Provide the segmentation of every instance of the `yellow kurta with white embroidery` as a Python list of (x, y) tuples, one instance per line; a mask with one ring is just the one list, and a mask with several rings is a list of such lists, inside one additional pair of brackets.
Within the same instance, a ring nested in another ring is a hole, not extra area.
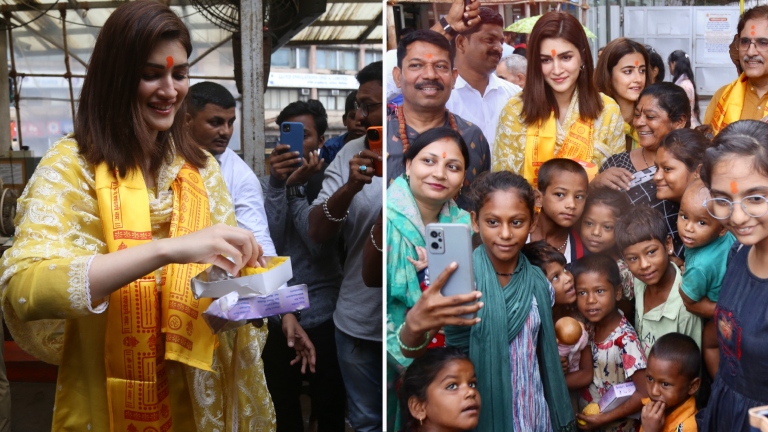
[[(94, 170), (78, 152), (77, 144), (72, 139), (62, 139), (45, 154), (18, 203), (17, 228), (14, 246), (3, 255), (0, 283), (3, 293), (3, 309), (8, 326), (17, 343), (29, 353), (47, 362), (59, 365), (53, 426), (54, 431), (109, 431), (104, 350), (107, 299), (91, 301), (88, 285), (87, 271), (93, 256), (107, 253), (94, 185)], [(275, 414), (265, 380), (261, 355), (267, 336), (266, 325), (259, 329), (250, 325), (219, 335), (220, 344), (214, 352), (213, 373), (171, 362), (168, 370), (174, 431), (275, 431)], [(153, 240), (168, 237), (172, 207), (172, 193), (170, 186), (183, 164), (183, 158), (175, 155), (170, 163), (163, 164), (156, 181), (158, 192), (148, 190)], [(217, 162), (209, 156), (207, 166), (199, 170), (209, 197), (212, 224), (223, 223), (236, 226), (233, 207)]]
[[(508, 170), (522, 175), (525, 153), (528, 128), (522, 120), (522, 92), (510, 98), (500, 114), (495, 142), (493, 146), (493, 159), (492, 171)], [(618, 104), (611, 98), (601, 93), (604, 108), (594, 123), (592, 138), (594, 149), (592, 162), (599, 167), (609, 156), (626, 151), (626, 142), (623, 127), (624, 123)], [(557, 122), (557, 136), (555, 148), (555, 155), (559, 151), (569, 129), (579, 117), (578, 104), (578, 90), (575, 90), (571, 99), (564, 122)]]

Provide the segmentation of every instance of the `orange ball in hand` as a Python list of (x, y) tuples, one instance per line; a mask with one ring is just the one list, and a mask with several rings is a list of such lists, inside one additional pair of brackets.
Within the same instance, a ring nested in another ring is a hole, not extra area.
[(582, 333), (582, 326), (576, 319), (569, 317), (563, 317), (556, 322), (555, 327), (556, 336), (559, 343), (566, 345), (575, 345), (581, 337)]

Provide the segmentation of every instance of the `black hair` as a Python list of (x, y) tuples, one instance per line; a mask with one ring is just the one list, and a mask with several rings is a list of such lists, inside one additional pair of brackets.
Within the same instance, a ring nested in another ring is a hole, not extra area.
[(509, 171), (504, 171), (492, 172), (486, 171), (477, 176), (472, 184), (472, 189), (470, 193), (470, 197), (472, 205), (472, 209), (478, 215), (482, 207), (487, 201), (489, 195), (497, 191), (506, 191), (511, 189), (515, 190), (518, 196), (526, 205), (530, 212), (531, 220), (533, 220), (535, 201), (534, 191), (531, 186), (524, 177)]
[(668, 236), (667, 225), (664, 216), (656, 209), (643, 205), (633, 206), (632, 210), (626, 213), (619, 218), (615, 227), (614, 236), (619, 251), (623, 253), (624, 249), (638, 243), (646, 241), (657, 240), (664, 246)]
[(711, 147), (706, 150), (701, 171), (701, 177), (707, 188), (711, 189), (712, 172), (719, 161), (730, 156), (739, 156), (743, 158), (753, 157), (753, 169), (761, 175), (768, 177), (768, 146), (764, 143), (768, 143), (768, 124), (760, 121), (750, 120), (742, 120), (733, 123), (724, 128), (714, 139)]
[(439, 140), (447, 138), (456, 143), (460, 150), (464, 160), (465, 170), (470, 160), (468, 147), (461, 134), (450, 127), (443, 126), (430, 129), (418, 136), (410, 145), (403, 155), (403, 165), (405, 166), (406, 161), (412, 160), (427, 146)]
[(694, 93), (694, 100), (693, 113), (698, 121), (700, 118), (700, 110), (696, 88), (695, 77), (688, 54), (681, 50), (675, 50), (668, 56), (668, 63), (675, 63), (674, 71), (669, 71), (673, 75), (672, 80), (673, 84), (678, 80), (680, 76), (685, 75), (692, 82)]
[(427, 390), (429, 386), (436, 378), (440, 371), (453, 361), (471, 361), (461, 349), (454, 347), (440, 347), (427, 350), (424, 355), (415, 359), (405, 371), (400, 380), (397, 392), (400, 405), (402, 432), (416, 431), (419, 427), (419, 421), (411, 415), (408, 402), (411, 397), (415, 397), (421, 401), (425, 401), (427, 397)]
[(356, 111), (356, 106), (355, 108), (356, 102), (357, 90), (354, 90), (347, 95), (345, 102), (345, 109), (344, 113), (345, 117), (351, 111)]
[(480, 7), (479, 10), (478, 17), (481, 21), (476, 25), (474, 25), (460, 34), (467, 38), (471, 35), (478, 32), (481, 26), (485, 24), (497, 25), (503, 28), (504, 24), (503, 18), (496, 10), (486, 7)]
[(574, 281), (582, 274), (595, 273), (606, 277), (607, 280), (615, 290), (621, 283), (621, 276), (616, 261), (606, 254), (599, 253), (587, 255), (577, 260), (572, 266), (571, 271)]
[(276, 122), (279, 126), (289, 118), (304, 115), (311, 115), (314, 120), (316, 131), (319, 137), (323, 136), (327, 129), (328, 123), (328, 119), (326, 111), (321, 101), (311, 99), (307, 101), (300, 101), (292, 102), (281, 111), (276, 120)]
[(526, 57), (527, 53), (527, 49), (524, 47), (518, 47), (513, 50), (513, 54), (520, 55), (524, 57)]
[(554, 262), (566, 267), (567, 263), (565, 256), (552, 246), (548, 244), (545, 240), (541, 240), (525, 244), (521, 250), (521, 251), (532, 265), (538, 267), (544, 271), (544, 267), (548, 264)]
[(698, 130), (686, 128), (671, 131), (666, 135), (659, 146), (659, 148), (663, 148), (668, 152), (676, 159), (684, 163), (689, 172), (694, 172), (701, 165), (706, 149), (710, 146), (711, 142)]
[(540, 166), (538, 173), (538, 188), (543, 194), (552, 181), (552, 178), (556, 175), (563, 172), (568, 172), (578, 174), (583, 177), (585, 184), (589, 185), (589, 180), (585, 169), (577, 162), (570, 159), (560, 158), (555, 158), (547, 161)]
[(666, 334), (656, 340), (649, 354), (648, 359), (652, 357), (662, 360), (674, 362), (679, 368), (678, 373), (690, 380), (699, 377), (701, 365), (701, 356), (699, 348), (695, 341), (690, 336), (675, 332)]
[(592, 186), (589, 189), (587, 197), (585, 202), (583, 215), (591, 207), (598, 204), (607, 206), (612, 212), (617, 220), (628, 210), (632, 208), (631, 202), (625, 193), (605, 186), (599, 187)]
[(371, 63), (367, 65), (356, 74), (356, 78), (359, 84), (362, 85), (368, 82), (373, 81), (383, 82), (383, 61), (377, 61)]
[(397, 47), (397, 67), (402, 69), (402, 64), (407, 52), (407, 47), (413, 43), (421, 41), (433, 45), (442, 50), (448, 53), (451, 67), (454, 65), (455, 53), (455, 48), (453, 44), (449, 42), (444, 36), (432, 30), (416, 30), (402, 37)]
[(637, 108), (641, 98), (645, 96), (653, 97), (657, 102), (660, 108), (666, 112), (671, 122), (675, 122), (685, 118), (685, 127), (690, 129), (691, 123), (691, 113), (690, 102), (685, 91), (679, 86), (669, 82), (658, 82), (647, 87), (641, 92), (635, 105)]
[(658, 73), (654, 83), (660, 83), (664, 81), (666, 71), (665, 67), (665, 63), (663, 59), (653, 47), (649, 45), (645, 45), (646, 50), (648, 51), (650, 63), (648, 67), (649, 71), (648, 72), (649, 74), (651, 68), (655, 67), (658, 69)]
[(221, 85), (210, 81), (206, 81), (195, 84), (189, 87), (187, 99), (188, 99), (188, 110), (193, 116), (204, 110), (207, 104), (212, 104), (220, 107), (224, 109), (228, 109), (236, 106), (236, 101), (231, 92)]

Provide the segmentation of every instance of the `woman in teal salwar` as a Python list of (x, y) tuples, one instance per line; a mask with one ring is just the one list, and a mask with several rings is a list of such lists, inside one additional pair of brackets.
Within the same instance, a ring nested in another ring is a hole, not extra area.
[(387, 193), (387, 312), (388, 430), (397, 430), (398, 406), (395, 388), (400, 371), (412, 362), (401, 354), (395, 335), (398, 327), (403, 324), (407, 310), (414, 305), (421, 295), (421, 285), (428, 283), (426, 272), (416, 261), (423, 260), (425, 241), (425, 226), (432, 222), (470, 224), (469, 214), (457, 207), (453, 199), (460, 191), (464, 178), (465, 168), (469, 160), (468, 149), (460, 134), (448, 127), (439, 127), (421, 134), (404, 153), (405, 175), (397, 178), (389, 187)]
[[(473, 184), (472, 229), (479, 234), (483, 243), (472, 253), (477, 293), (444, 297), (438, 291), (455, 267), (455, 263), (438, 276), (408, 312), (404, 324), (395, 335), (403, 354), (413, 358), (423, 353), (422, 344), (444, 326), (447, 346), (456, 346), (467, 352), (475, 367), (478, 389), (483, 401), (477, 432), (546, 432), (576, 431), (576, 426), (558, 353), (551, 312), (554, 296), (551, 286), (539, 268), (532, 266), (520, 251), (533, 225), (534, 191), (523, 177), (506, 171), (480, 174)], [(457, 315), (476, 312), (478, 317), (470, 320)]]

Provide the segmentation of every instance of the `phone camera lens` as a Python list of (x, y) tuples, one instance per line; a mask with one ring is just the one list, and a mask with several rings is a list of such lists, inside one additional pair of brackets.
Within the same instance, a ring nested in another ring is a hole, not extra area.
[(439, 248), (439, 244), (437, 242), (433, 242), (432, 241), (431, 246), (433, 249), (437, 249)]
[(430, 237), (436, 238), (438, 237), (438, 233), (436, 231), (432, 231), (430, 235), (432, 236)]
[(288, 124), (283, 124), (283, 131), (286, 132), (290, 132), (290, 125)]
[(380, 136), (378, 131), (374, 129), (370, 129), (369, 131), (368, 129), (368, 136), (369, 140), (374, 141), (378, 141), (380, 140)]

